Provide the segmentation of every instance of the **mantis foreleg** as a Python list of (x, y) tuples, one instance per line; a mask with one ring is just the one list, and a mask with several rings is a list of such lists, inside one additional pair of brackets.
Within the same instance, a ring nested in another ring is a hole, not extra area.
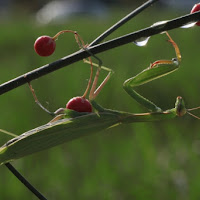
[(160, 112), (163, 110), (162, 109), (155, 105), (155, 104), (139, 94), (134, 90), (133, 89), (134, 87), (139, 86), (166, 75), (173, 72), (178, 69), (181, 59), (181, 55), (179, 49), (177, 45), (172, 39), (166, 31), (167, 36), (169, 37), (169, 41), (173, 46), (175, 50), (176, 56), (177, 57), (171, 60), (162, 60), (156, 61), (152, 64), (146, 69), (134, 77), (133, 77), (129, 79), (124, 82), (123, 86), (126, 92), (139, 103), (145, 107), (153, 112)]

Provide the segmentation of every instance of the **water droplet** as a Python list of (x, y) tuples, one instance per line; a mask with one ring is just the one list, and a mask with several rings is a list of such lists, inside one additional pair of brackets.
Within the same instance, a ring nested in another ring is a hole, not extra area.
[(192, 22), (189, 23), (184, 25), (179, 28), (190, 28), (192, 27), (197, 23), (195, 22), (190, 23)]
[(135, 44), (138, 46), (145, 46), (147, 44), (150, 37), (144, 37), (146, 38), (143, 37), (133, 42)]
[(163, 21), (161, 21), (157, 22), (150, 26), (152, 27), (160, 25), (163, 25), (167, 23), (169, 21), (167, 20)]
[[(169, 20), (164, 20), (166, 21), (161, 21), (157, 22), (150, 26), (152, 27), (156, 27), (156, 29), (159, 29), (157, 30), (162, 29), (163, 29), (163, 28), (168, 21)], [(161, 34), (166, 33), (164, 32), (166, 31), (159, 33)]]

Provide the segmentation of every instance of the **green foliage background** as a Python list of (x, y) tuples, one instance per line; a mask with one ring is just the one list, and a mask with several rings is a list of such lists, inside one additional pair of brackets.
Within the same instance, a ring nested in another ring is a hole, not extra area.
[[(200, 184), (200, 138), (199, 133), (200, 121), (189, 116), (172, 120), (155, 123), (143, 123), (124, 125), (73, 141), (46, 151), (35, 154), (13, 162), (14, 166), (49, 199), (102, 199), (116, 200), (127, 199), (172, 199), (180, 200), (189, 199), (194, 200), (200, 198), (199, 188)], [(67, 34), (62, 35), (57, 42), (57, 50), (53, 56), (46, 58), (38, 57), (33, 50), (33, 44), (36, 38), (41, 35), (53, 35), (59, 31), (65, 29), (75, 30), (89, 43), (128, 12), (113, 11), (109, 19), (99, 20), (88, 18), (77, 18), (64, 24), (43, 26), (39, 26), (28, 19), (17, 18), (13, 21), (1, 22), (0, 52), (0, 83), (3, 83), (22, 74), (74, 52), (78, 49), (77, 45), (74, 40), (73, 35)], [(165, 35), (158, 35), (151, 38), (146, 47), (138, 47), (133, 44), (129, 44), (98, 55), (103, 61), (105, 66), (113, 69), (115, 73), (107, 85), (100, 94), (97, 100), (105, 107), (137, 113), (146, 111), (126, 94), (122, 87), (123, 82), (148, 67), (150, 62), (160, 59), (170, 59), (175, 56), (173, 48), (166, 42), (167, 38)], [(180, 70), (164, 78), (142, 86), (138, 91), (165, 109), (173, 107), (177, 96), (182, 96), (185, 100), (188, 108), (200, 105), (199, 80), (200, 67), (199, 60), (199, 26), (189, 29), (177, 29), (169, 32), (179, 46), (182, 54), (182, 61)], [(82, 95), (86, 86), (89, 75), (89, 66), (79, 62), (32, 82), (34, 88), (41, 102), (53, 111), (60, 107), (64, 107), (68, 100), (74, 96)], [(51, 118), (35, 104), (27, 85), (25, 85), (1, 96), (1, 102), (0, 106), (1, 114), (0, 128), (19, 134), (48, 122)], [(177, 17), (185, 13), (169, 13), (152, 7), (114, 33), (109, 39), (146, 27), (157, 21)], [(37, 199), (2, 165), (0, 171), (0, 199)], [(0, 133), (0, 145), (11, 138)], [(106, 73), (101, 73), (101, 79), (105, 77)]]

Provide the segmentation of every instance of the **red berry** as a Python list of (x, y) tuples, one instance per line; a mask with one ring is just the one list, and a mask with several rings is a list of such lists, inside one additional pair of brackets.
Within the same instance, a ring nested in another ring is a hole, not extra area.
[[(196, 4), (195, 4), (192, 9), (191, 12), (192, 13), (196, 12), (200, 10), (200, 3)], [(198, 26), (200, 26), (200, 21), (199, 21), (195, 24)]]
[(70, 99), (66, 106), (67, 109), (71, 109), (78, 112), (92, 112), (92, 107), (90, 102), (86, 99), (82, 97), (75, 97), (71, 99)]
[(34, 44), (34, 48), (37, 54), (41, 56), (50, 56), (55, 51), (56, 43), (54, 39), (52, 37), (48, 36), (42, 36), (38, 38), (37, 39)]

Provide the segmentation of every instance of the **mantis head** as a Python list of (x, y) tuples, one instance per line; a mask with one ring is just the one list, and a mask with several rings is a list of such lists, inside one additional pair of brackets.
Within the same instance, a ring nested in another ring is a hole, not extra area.
[(200, 109), (200, 105), (199, 107), (192, 108), (190, 109), (186, 109), (184, 101), (182, 97), (178, 96), (176, 100), (175, 107), (177, 116), (181, 117), (182, 116), (186, 114), (186, 113), (197, 119), (200, 119), (199, 117), (195, 115), (188, 111), (192, 111), (195, 110)]
[(175, 107), (177, 116), (181, 117), (182, 116), (186, 114), (187, 113), (187, 109), (186, 109), (184, 101), (182, 97), (178, 96), (176, 100)]

